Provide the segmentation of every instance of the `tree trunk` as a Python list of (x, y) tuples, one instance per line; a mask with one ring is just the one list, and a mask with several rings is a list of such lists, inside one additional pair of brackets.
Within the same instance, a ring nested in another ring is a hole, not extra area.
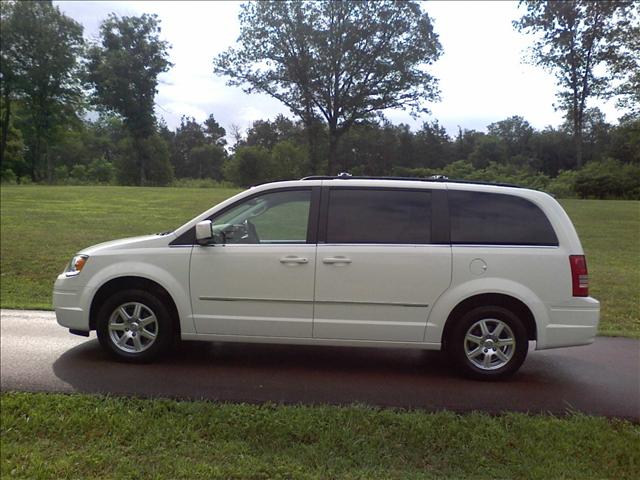
[(576, 168), (579, 169), (582, 167), (583, 161), (583, 144), (583, 111), (576, 111), (574, 118), (574, 145), (576, 157)]
[(583, 141), (582, 126), (580, 126), (580, 129), (575, 132), (574, 137), (575, 141), (576, 161), (576, 166), (579, 170), (583, 165)]
[(44, 153), (46, 164), (46, 169), (47, 183), (52, 184), (53, 182), (53, 166), (50, 154), (49, 153), (48, 143), (45, 143)]
[(336, 175), (337, 173), (338, 164), (336, 156), (337, 155), (338, 137), (334, 129), (330, 129), (329, 136), (329, 153), (327, 173), (329, 175)]
[(315, 125), (311, 122), (305, 122), (307, 137), (307, 142), (309, 150), (309, 173), (312, 175), (316, 175), (318, 172), (318, 156), (317, 141), (317, 137), (315, 129)]
[(4, 97), (5, 110), (3, 113), (0, 142), (0, 165), (3, 165), (5, 162), (5, 154), (6, 148), (8, 141), (8, 135), (10, 120), (11, 108), (10, 110), (11, 105), (9, 96), (8, 88), (5, 92)]
[(41, 149), (41, 144), (40, 133), (36, 129), (35, 136), (35, 143), (32, 156), (31, 173), (32, 178), (33, 182), (37, 182), (39, 179), (38, 170), (40, 161)]
[(142, 145), (142, 139), (134, 137), (135, 147), (138, 157), (139, 174), (139, 178), (138, 185), (143, 187), (146, 183), (146, 178), (145, 163), (146, 165), (145, 156), (145, 150)]
[(139, 153), (140, 174), (139, 185), (143, 187), (146, 183), (145, 161), (143, 154)]

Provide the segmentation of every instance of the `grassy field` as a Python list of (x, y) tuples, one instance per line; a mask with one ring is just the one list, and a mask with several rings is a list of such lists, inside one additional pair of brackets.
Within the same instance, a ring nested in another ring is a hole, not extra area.
[(73, 255), (84, 247), (109, 240), (170, 230), (176, 228), (207, 209), (234, 194), (238, 190), (222, 189), (153, 188), (119, 187), (54, 187), (36, 186), (16, 187), (2, 186), (1, 191), (1, 304), (3, 308), (20, 308), (51, 309), (51, 293), (53, 282)]
[[(75, 252), (86, 246), (112, 239), (172, 229), (237, 191), (228, 189), (146, 188), (124, 187), (79, 187), (3, 186), (1, 190), (1, 304), (3, 308), (51, 309), (51, 290), (54, 279)], [(576, 225), (588, 257), (592, 294), (602, 302), (601, 334), (640, 337), (640, 202), (625, 201), (566, 200), (563, 204)]]
[(330, 479), (529, 478), (600, 479), (604, 478), (635, 479), (640, 465), (640, 426), (625, 421), (575, 415), (562, 417), (507, 414), (497, 417), (480, 414), (457, 415), (449, 412), (431, 413), (375, 409), (359, 406), (348, 407), (258, 406), (115, 398), (81, 395), (6, 393), (1, 396), (1, 478), (85, 478)]

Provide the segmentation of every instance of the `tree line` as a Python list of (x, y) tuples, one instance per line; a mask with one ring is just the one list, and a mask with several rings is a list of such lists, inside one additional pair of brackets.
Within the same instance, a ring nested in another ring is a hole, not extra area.
[[(486, 133), (461, 127), (453, 137), (435, 120), (424, 121), (418, 130), (388, 122), (381, 113), (387, 108), (404, 108), (417, 117), (428, 118), (426, 104), (439, 99), (438, 81), (428, 67), (444, 53), (431, 19), (416, 2), (250, 2), (241, 6), (239, 41), (214, 59), (214, 74), (226, 76), (230, 84), (270, 95), (285, 104), (295, 117), (255, 121), (245, 132), (233, 125), (229, 136), (212, 114), (202, 123), (186, 116), (173, 131), (153, 114), (159, 74), (170, 70), (169, 44), (160, 38), (160, 20), (155, 16), (121, 17), (112, 13), (101, 23), (99, 40), (85, 41), (82, 26), (49, 2), (1, 2), (0, 170), (3, 182), (114, 183), (129, 185), (209, 184), (223, 181), (242, 186), (271, 180), (348, 171), (353, 174), (411, 176), (444, 174), (450, 177), (514, 182), (567, 195), (638, 198), (640, 194), (640, 81), (638, 5), (631, 2), (577, 2), (521, 2), (526, 12), (513, 26), (521, 32), (536, 35), (529, 60), (555, 73), (558, 80), (558, 105), (566, 117), (564, 125), (537, 130), (519, 115), (486, 126)], [(588, 98), (614, 98), (628, 112), (615, 126), (607, 123), (601, 111), (587, 106)]]

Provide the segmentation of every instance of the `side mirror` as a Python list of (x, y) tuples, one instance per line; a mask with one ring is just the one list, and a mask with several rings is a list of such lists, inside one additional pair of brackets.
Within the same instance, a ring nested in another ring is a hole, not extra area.
[(197, 243), (201, 245), (205, 245), (210, 242), (213, 237), (212, 224), (211, 220), (206, 220), (200, 222), (196, 224), (195, 232), (196, 238)]

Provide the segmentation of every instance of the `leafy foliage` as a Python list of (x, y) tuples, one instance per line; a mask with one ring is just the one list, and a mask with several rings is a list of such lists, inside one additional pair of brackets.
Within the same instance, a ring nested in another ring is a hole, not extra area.
[[(632, 64), (638, 65), (637, 35), (640, 30), (637, 23), (638, 4), (631, 1), (609, 0), (542, 1), (528, 0), (522, 2), (528, 11), (520, 20), (513, 22), (518, 31), (538, 35), (532, 47), (532, 57), (530, 61), (555, 73), (560, 90), (558, 94), (559, 108), (565, 111), (573, 126), (578, 167), (582, 166), (582, 137), (587, 100), (592, 97), (605, 97), (613, 93), (613, 80), (626, 74), (625, 69)], [(627, 82), (625, 88), (633, 87)]]
[[(160, 179), (170, 180), (168, 156), (161, 155), (163, 163), (159, 159), (147, 156), (156, 151), (160, 144), (154, 136), (156, 131), (154, 109), (154, 99), (157, 92), (158, 76), (172, 66), (168, 59), (168, 43), (160, 39), (159, 21), (156, 15), (143, 14), (139, 17), (120, 17), (112, 13), (102, 24), (100, 28), (101, 39), (99, 44), (93, 45), (88, 51), (88, 80), (93, 89), (93, 101), (104, 109), (121, 115), (133, 141), (133, 148), (128, 150), (133, 156), (138, 174), (134, 177), (136, 184), (155, 184)], [(155, 166), (159, 168), (158, 172), (154, 171)]]
[(227, 156), (224, 146), (226, 142), (224, 138), (226, 133), (211, 114), (202, 126), (192, 118), (183, 117), (180, 125), (173, 134), (169, 136), (171, 148), (171, 161), (175, 169), (176, 178), (212, 178), (218, 180), (222, 180), (222, 166)]
[(2, 77), (2, 113), (1, 158), (2, 168), (16, 168), (5, 166), (5, 154), (10, 147), (11, 109), (13, 102), (20, 100), (24, 106), (21, 113), (20, 129), (28, 147), (26, 151), (30, 167), (30, 174), (33, 180), (51, 179), (54, 167), (47, 154), (50, 146), (55, 140), (54, 135), (56, 128), (74, 118), (81, 110), (80, 59), (84, 49), (83, 26), (60, 12), (58, 6), (53, 6), (51, 1), (15, 2), (2, 2), (1, 15), (1, 50), (0, 66)]
[[(329, 146), (328, 171), (335, 174), (335, 156), (339, 138), (356, 122), (388, 108), (409, 108), (416, 112), (425, 111), (423, 101), (437, 99), (437, 80), (424, 68), (440, 56), (441, 48), (430, 19), (417, 2), (395, 2), (387, 0), (354, 2), (250, 2), (243, 4), (240, 16), (240, 35), (237, 48), (231, 48), (214, 59), (215, 72), (230, 78), (229, 84), (243, 86), (247, 92), (263, 92), (281, 101), (310, 128), (317, 118), (323, 118), (328, 128)], [(310, 141), (312, 171), (317, 168), (313, 145)]]

